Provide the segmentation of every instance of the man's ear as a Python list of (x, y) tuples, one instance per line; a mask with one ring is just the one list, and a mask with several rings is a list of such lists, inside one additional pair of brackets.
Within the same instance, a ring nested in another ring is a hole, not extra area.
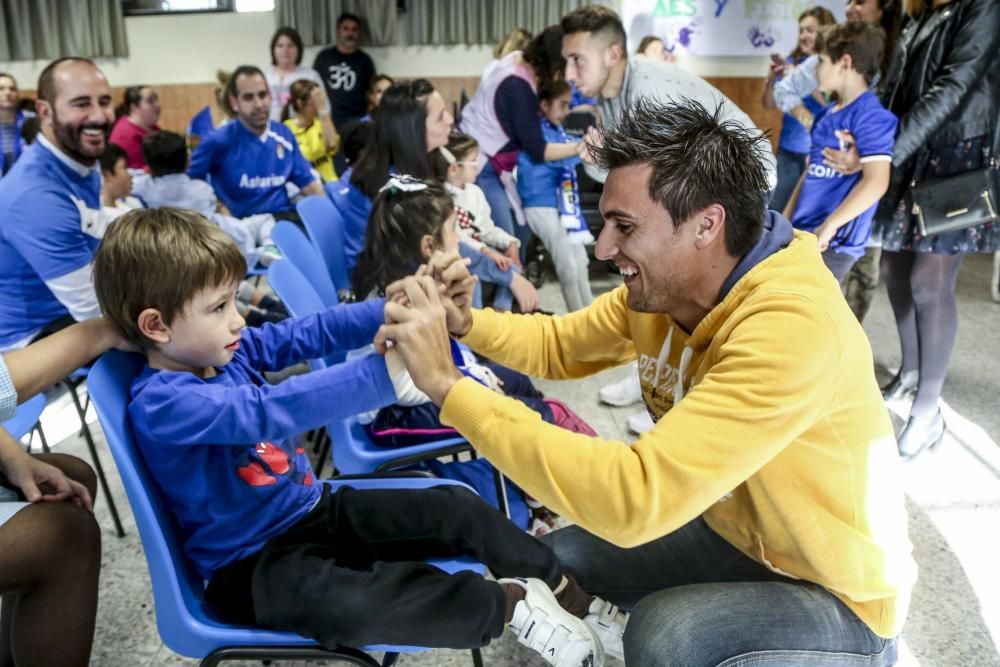
[(624, 46), (618, 43), (612, 43), (608, 48), (606, 52), (606, 63), (608, 66), (612, 66), (623, 60), (625, 55)]
[(231, 111), (235, 114), (239, 113), (238, 101), (236, 97), (228, 94), (227, 98)]
[(725, 208), (718, 204), (712, 204), (696, 214), (695, 222), (697, 226), (695, 238), (695, 245), (697, 249), (704, 249), (719, 241), (724, 242), (724, 228), (727, 221)]
[(145, 337), (158, 344), (165, 344), (170, 342), (170, 330), (163, 317), (160, 311), (154, 308), (147, 308), (140, 313), (137, 319), (137, 325), (140, 331)]
[(51, 122), (53, 114), (52, 106), (47, 100), (37, 99), (35, 105), (35, 109), (36, 113), (39, 118), (40, 124), (44, 122)]

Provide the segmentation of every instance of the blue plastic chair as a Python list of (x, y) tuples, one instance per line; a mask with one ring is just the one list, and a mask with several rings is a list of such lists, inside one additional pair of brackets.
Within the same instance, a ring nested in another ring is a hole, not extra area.
[(296, 205), (296, 209), (308, 232), (313, 244), (323, 257), (331, 279), (338, 293), (350, 291), (351, 287), (350, 279), (346, 268), (347, 264), (345, 249), (344, 222), (343, 217), (328, 197), (314, 195), (302, 198)]
[(334, 306), (339, 304), (339, 300), (336, 287), (331, 279), (323, 258), (317, 249), (297, 226), (287, 221), (279, 221), (272, 231), (271, 239), (278, 246), (283, 258), (291, 262), (308, 281), (322, 301), (327, 306)]
[[(89, 386), (98, 415), (130, 501), (146, 556), (152, 584), (158, 629), (163, 643), (173, 651), (187, 657), (200, 658), (202, 667), (213, 667), (224, 660), (316, 659), (339, 660), (366, 667), (379, 664), (363, 651), (385, 651), (387, 655), (383, 665), (393, 664), (398, 653), (426, 650), (418, 647), (376, 646), (360, 650), (344, 647), (331, 650), (293, 633), (224, 624), (216, 619), (205, 603), (203, 582), (184, 557), (177, 526), (138, 450), (127, 410), (131, 384), (143, 367), (142, 357), (114, 350), (101, 357), (91, 371)], [(456, 482), (424, 478), (385, 478), (331, 482), (332, 486), (348, 485), (357, 488), (424, 488)], [(468, 559), (428, 561), (449, 573), (467, 570), (483, 573), (485, 567)], [(478, 651), (473, 651), (474, 662), (481, 664)]]
[[(17, 407), (14, 417), (0, 424), (15, 440), (20, 440), (26, 435), (38, 432), (43, 452), (49, 452), (49, 447), (40, 423), (40, 417), (48, 403), (44, 394), (38, 394)], [(28, 451), (31, 451), (31, 439), (28, 443)]]

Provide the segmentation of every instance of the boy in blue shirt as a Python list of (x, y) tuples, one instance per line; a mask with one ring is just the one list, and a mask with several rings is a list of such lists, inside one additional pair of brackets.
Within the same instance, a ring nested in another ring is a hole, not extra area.
[(227, 95), (230, 106), (237, 113), (237, 120), (224, 124), (203, 138), (193, 152), (187, 174), (193, 178), (211, 181), (216, 193), (234, 217), (241, 218), (256, 214), (269, 213), (280, 219), (298, 220), (286, 189), (286, 183), (294, 184), (306, 195), (324, 195), (323, 187), (300, 151), (294, 136), (283, 124), (270, 120), (271, 95), (263, 73), (254, 66), (239, 66), (227, 82)]
[[(863, 22), (850, 22), (829, 27), (821, 36), (818, 51), (821, 59), (816, 69), (821, 91), (836, 94), (838, 101), (820, 112), (814, 124), (808, 166), (785, 209), (785, 214), (796, 228), (815, 233), (826, 265), (840, 283), (858, 258), (864, 254), (876, 206), (888, 186), (897, 117), (883, 107), (869, 86), (881, 63), (885, 32), (877, 26)], [(861, 158), (862, 172), (850, 175), (841, 175), (823, 162), (823, 148), (841, 148), (845, 131), (853, 135)]]
[[(331, 490), (315, 479), (310, 464), (293, 437), (328, 421), (397, 402), (394, 377), (406, 374), (395, 355), (371, 355), (270, 385), (261, 373), (370, 343), (384, 318), (382, 300), (339, 306), (314, 315), (248, 330), (234, 307), (234, 291), (247, 266), (238, 248), (220, 229), (192, 211), (165, 208), (130, 211), (109, 227), (94, 262), (95, 288), (107, 317), (117, 331), (145, 352), (148, 365), (132, 385), (129, 412), (140, 450), (180, 527), (186, 555), (208, 583), (207, 600), (225, 621), (297, 632), (328, 646), (390, 644), (467, 648), (485, 645), (509, 624), (522, 641), (561, 665), (601, 664), (604, 651), (584, 616), (618, 618), (617, 609), (585, 594), (571, 578), (564, 577), (554, 553), (463, 487), (448, 486), (419, 490)], [(423, 562), (423, 558), (471, 555), (499, 575), (532, 578), (487, 580), (470, 571), (449, 575)]]

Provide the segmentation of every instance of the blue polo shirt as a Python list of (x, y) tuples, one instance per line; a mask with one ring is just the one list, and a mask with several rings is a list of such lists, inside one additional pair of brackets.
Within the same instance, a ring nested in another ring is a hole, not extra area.
[(29, 337), (49, 323), (69, 313), (44, 283), (77, 270), (90, 263), (100, 241), (98, 237), (89, 234), (80, 211), (80, 206), (99, 210), (100, 178), (98, 170), (73, 163), (65, 156), (57, 156), (43, 136), (28, 147), (0, 183), (0, 350)]
[(283, 212), (293, 208), (284, 185), (291, 181), (300, 188), (306, 187), (315, 180), (309, 164), (301, 154), (295, 138), (286, 126), (271, 120), (267, 131), (262, 137), (251, 132), (240, 121), (232, 121), (216, 129), (203, 138), (192, 154), (188, 175), (194, 178), (210, 181), (219, 197), (235, 217), (241, 218), (255, 214)]
[[(839, 140), (834, 132), (847, 129), (854, 137), (862, 163), (877, 161), (891, 161), (898, 118), (883, 107), (873, 92), (867, 91), (839, 111), (832, 105), (826, 108), (815, 122), (811, 137), (810, 162), (792, 220), (794, 228), (812, 232), (838, 207), (861, 177), (861, 172), (850, 175), (839, 174), (824, 163), (822, 153), (823, 148), (839, 149)], [(832, 250), (857, 257), (863, 255), (870, 233), (877, 202), (859, 216), (840, 228), (828, 247)]]

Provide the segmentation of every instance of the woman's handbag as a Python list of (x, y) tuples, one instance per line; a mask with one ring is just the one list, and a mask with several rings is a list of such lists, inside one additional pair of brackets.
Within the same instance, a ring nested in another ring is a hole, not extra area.
[(1000, 122), (995, 122), (990, 149), (990, 158), (985, 167), (954, 176), (922, 182), (911, 189), (913, 212), (917, 219), (920, 235), (924, 237), (967, 228), (994, 221), (1000, 217), (1000, 171), (998, 138), (1000, 140)]

